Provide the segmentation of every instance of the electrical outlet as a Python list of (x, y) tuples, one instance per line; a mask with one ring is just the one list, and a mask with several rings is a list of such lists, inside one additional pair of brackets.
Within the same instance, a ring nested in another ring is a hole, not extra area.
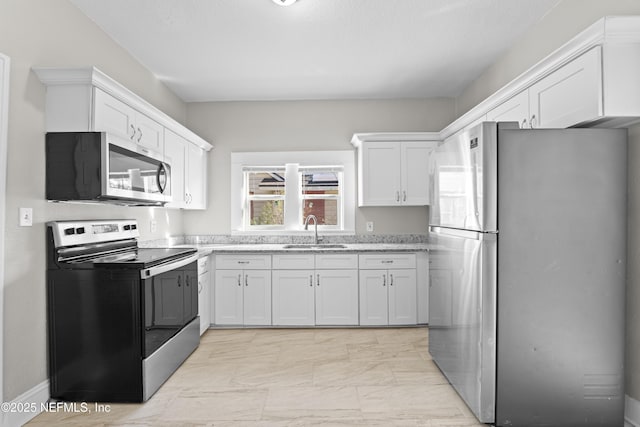
[(32, 208), (19, 208), (19, 225), (21, 226), (25, 226), (29, 227), (33, 225), (33, 212)]
[(374, 230), (374, 223), (372, 221), (368, 221), (367, 223), (366, 221), (366, 231), (369, 232), (373, 232)]
[(151, 233), (155, 233), (157, 230), (157, 221), (155, 220), (151, 220), (150, 223), (150, 231)]

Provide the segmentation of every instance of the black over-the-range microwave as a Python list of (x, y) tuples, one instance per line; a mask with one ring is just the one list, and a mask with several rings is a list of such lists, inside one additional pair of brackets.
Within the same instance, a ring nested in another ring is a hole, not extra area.
[(52, 201), (102, 202), (138, 206), (161, 206), (171, 201), (171, 166), (161, 153), (156, 153), (133, 142), (105, 132), (48, 132), (46, 136), (46, 199)]

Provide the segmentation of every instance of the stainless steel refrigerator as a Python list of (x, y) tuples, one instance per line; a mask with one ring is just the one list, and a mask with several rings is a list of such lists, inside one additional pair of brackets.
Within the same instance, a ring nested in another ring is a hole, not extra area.
[(622, 426), (624, 413), (624, 315), (626, 248), (626, 172), (627, 132), (621, 129), (520, 130), (516, 123), (485, 122), (446, 141), (435, 150), (430, 166), (433, 197), (430, 214), (429, 352), (437, 365), (480, 421), (501, 426)]

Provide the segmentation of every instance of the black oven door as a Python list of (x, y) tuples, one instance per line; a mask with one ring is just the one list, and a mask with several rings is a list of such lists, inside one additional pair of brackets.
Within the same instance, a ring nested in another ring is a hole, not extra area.
[(144, 270), (143, 288), (144, 312), (144, 328), (143, 353), (145, 358), (151, 355), (198, 315), (198, 295), (197, 254), (184, 260)]

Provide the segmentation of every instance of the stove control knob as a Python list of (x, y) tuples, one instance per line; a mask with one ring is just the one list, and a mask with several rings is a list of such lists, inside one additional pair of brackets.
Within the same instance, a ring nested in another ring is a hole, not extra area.
[(137, 225), (136, 224), (132, 224), (131, 226), (131, 230), (135, 230), (137, 229)]
[(67, 228), (64, 230), (64, 234), (67, 235), (74, 235), (75, 233), (75, 228)]
[(124, 225), (123, 228), (126, 232), (127, 231), (131, 229), (131, 226), (129, 225)]
[(85, 233), (85, 229), (84, 227), (80, 227), (76, 229), (76, 234), (83, 234)]

